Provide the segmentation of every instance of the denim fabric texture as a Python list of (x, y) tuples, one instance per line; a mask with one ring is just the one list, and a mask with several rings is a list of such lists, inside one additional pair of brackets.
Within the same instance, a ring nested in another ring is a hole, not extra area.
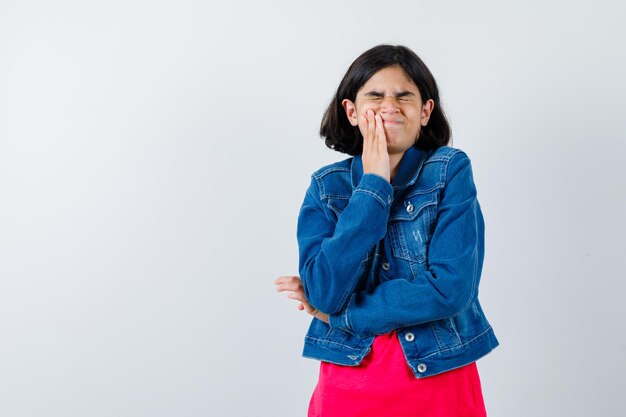
[(364, 173), (360, 155), (325, 166), (313, 173), (298, 218), (299, 272), (307, 299), (315, 308), (330, 315), (330, 324), (313, 318), (305, 339), (303, 356), (342, 365), (355, 366), (368, 354), (375, 336), (396, 330), (408, 364), (417, 378), (432, 376), (471, 363), (493, 350), (499, 343), (479, 303), (478, 292), (484, 256), (484, 222), (473, 177), (470, 159), (462, 150), (447, 146), (432, 150), (421, 150), (413, 146), (406, 151), (391, 183), (376, 174)]

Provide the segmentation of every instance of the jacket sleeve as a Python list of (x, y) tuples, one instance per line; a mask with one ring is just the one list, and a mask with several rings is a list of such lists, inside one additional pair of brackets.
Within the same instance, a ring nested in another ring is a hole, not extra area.
[(341, 311), (330, 316), (330, 326), (363, 338), (379, 334), (384, 334), (399, 328), (453, 316), (465, 310), (476, 299), (484, 255), (484, 223), (473, 178), (470, 160), (463, 151), (453, 154), (448, 164), (445, 184), (438, 207), (437, 221), (428, 251), (428, 269), (414, 278), (401, 277), (380, 283), (372, 292), (359, 292), (351, 295), (346, 306)]
[(328, 207), (320, 188), (319, 179), (314, 175), (307, 191), (298, 217), (297, 236), (299, 248), (299, 272), (302, 280), (305, 296), (314, 307), (327, 314), (335, 313), (341, 310), (349, 297), (354, 291), (360, 278), (365, 272), (362, 263), (368, 252), (386, 234), (388, 217), (393, 199), (393, 189), (390, 183), (382, 177), (371, 173), (365, 173), (336, 221)]

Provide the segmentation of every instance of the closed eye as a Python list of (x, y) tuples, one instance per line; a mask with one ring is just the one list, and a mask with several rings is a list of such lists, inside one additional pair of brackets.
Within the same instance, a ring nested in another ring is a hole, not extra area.
[(411, 101), (415, 98), (415, 94), (412, 93), (408, 91), (404, 91), (396, 95), (396, 98), (400, 101), (406, 102)]
[(371, 100), (379, 100), (383, 98), (385, 96), (382, 93), (374, 91), (370, 91), (365, 94), (365, 97)]
[[(397, 101), (402, 102), (411, 102), (415, 98), (415, 94), (411, 92), (407, 91), (403, 91), (394, 95)], [(385, 97), (383, 93), (375, 91), (371, 91), (364, 94), (365, 97), (370, 101), (380, 101)]]

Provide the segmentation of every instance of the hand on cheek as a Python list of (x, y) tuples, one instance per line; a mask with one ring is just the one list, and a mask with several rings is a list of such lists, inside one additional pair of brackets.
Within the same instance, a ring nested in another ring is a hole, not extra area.
[(374, 173), (390, 181), (390, 166), (389, 155), (387, 149), (387, 141), (381, 116), (376, 114), (372, 109), (367, 109), (365, 114), (362, 118), (362, 122), (366, 125), (360, 129), (363, 137), (363, 147), (362, 158), (364, 173)]

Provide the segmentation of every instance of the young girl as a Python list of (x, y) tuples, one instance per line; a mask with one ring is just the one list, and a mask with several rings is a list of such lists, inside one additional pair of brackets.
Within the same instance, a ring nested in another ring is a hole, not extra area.
[(403, 46), (378, 45), (362, 54), (351, 64), (323, 117), (320, 132), (328, 147), (353, 156), (314, 171), (299, 214), (297, 230), (300, 276), (280, 276), (275, 282), (278, 291), (287, 291), (290, 298), (299, 301), (298, 308), (314, 316), (305, 339), (303, 356), (321, 360), (319, 380), (309, 405), (309, 417), (395, 416), (486, 416), (476, 362), (499, 344), (477, 298), (484, 256), (484, 224), (469, 157), (461, 150), (449, 146), (450, 129), (441, 106), (437, 85), (430, 71), (414, 52)]

